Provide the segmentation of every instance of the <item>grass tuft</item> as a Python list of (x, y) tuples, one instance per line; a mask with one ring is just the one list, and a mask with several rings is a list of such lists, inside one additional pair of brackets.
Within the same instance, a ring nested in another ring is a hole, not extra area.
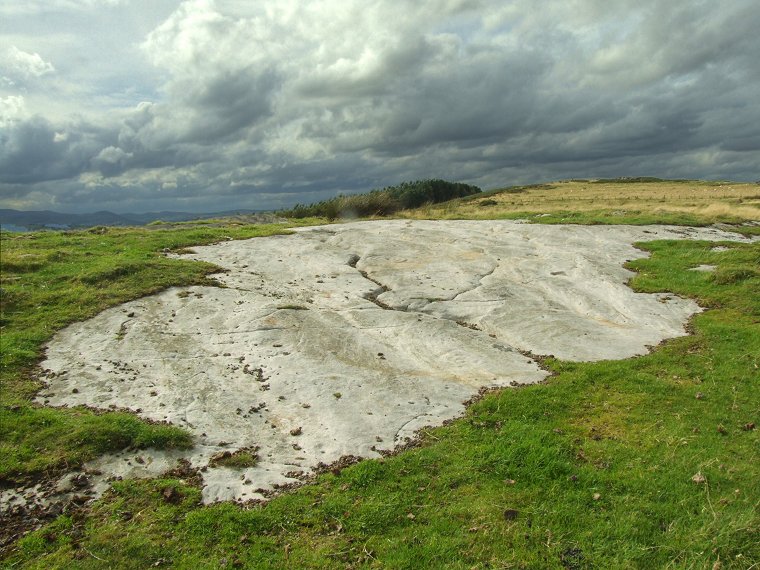
[(233, 452), (229, 451), (224, 451), (213, 456), (209, 462), (209, 466), (221, 466), (239, 469), (254, 467), (258, 463), (257, 446), (250, 448), (242, 448)]

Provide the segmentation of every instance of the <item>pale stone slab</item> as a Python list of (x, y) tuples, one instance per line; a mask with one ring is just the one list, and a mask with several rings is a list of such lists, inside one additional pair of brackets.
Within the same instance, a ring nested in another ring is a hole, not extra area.
[[(195, 287), (170, 290), (117, 307), (61, 331), (49, 345), (42, 367), (49, 370), (49, 384), (38, 399), (52, 406), (86, 405), (101, 408), (130, 408), (146, 418), (180, 425), (195, 434), (196, 447), (187, 453), (146, 451), (105, 456), (87, 466), (103, 473), (94, 479), (96, 492), (106, 487), (106, 476), (152, 476), (168, 469), (181, 457), (204, 469), (204, 501), (259, 498), (274, 485), (292, 482), (298, 474), (348, 455), (375, 457), (403, 442), (419, 429), (461, 415), (465, 401), (483, 387), (536, 383), (547, 375), (527, 354), (551, 354), (566, 360), (618, 359), (643, 354), (664, 339), (685, 335), (684, 322), (700, 308), (692, 301), (668, 294), (636, 294), (625, 284), (632, 275), (622, 264), (647, 255), (631, 245), (637, 241), (664, 239), (742, 240), (739, 236), (714, 229), (614, 226), (543, 226), (500, 221), (396, 221), (352, 223), (300, 229), (295, 235), (233, 241), (198, 248), (186, 257), (213, 262), (228, 271), (217, 278), (228, 288)], [(207, 466), (214, 453), (258, 446), (259, 464), (243, 470)]]

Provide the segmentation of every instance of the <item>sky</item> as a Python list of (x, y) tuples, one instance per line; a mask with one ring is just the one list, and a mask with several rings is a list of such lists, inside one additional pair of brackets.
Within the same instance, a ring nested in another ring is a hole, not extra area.
[(571, 178), (646, 176), (754, 181), (760, 179), (760, 9), (757, 0), (438, 0), (432, 1), (360, 0), (1, 0), (0, 5), (0, 208), (132, 212), (171, 210), (210, 212), (244, 208), (272, 209), (419, 179), (438, 178), (475, 184), (485, 189)]

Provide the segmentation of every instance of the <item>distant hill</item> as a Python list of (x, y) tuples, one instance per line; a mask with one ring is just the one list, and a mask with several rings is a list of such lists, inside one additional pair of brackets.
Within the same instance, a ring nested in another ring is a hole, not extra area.
[(257, 210), (239, 210), (210, 213), (193, 213), (168, 211), (141, 213), (130, 213), (118, 214), (108, 211), (100, 211), (92, 213), (77, 214), (65, 213), (47, 210), (37, 211), (25, 211), (10, 209), (0, 209), (0, 227), (14, 231), (42, 229), (56, 229), (79, 228), (97, 226), (139, 226), (148, 224), (157, 220), (169, 222), (177, 222), (257, 213)]

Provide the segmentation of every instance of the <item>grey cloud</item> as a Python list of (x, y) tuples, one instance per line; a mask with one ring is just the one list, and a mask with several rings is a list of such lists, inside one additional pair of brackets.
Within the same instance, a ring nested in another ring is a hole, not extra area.
[(203, 144), (213, 144), (221, 142), (243, 129), (251, 127), (272, 114), (272, 97), (279, 84), (277, 73), (269, 68), (259, 72), (251, 69), (241, 70), (223, 70), (201, 82), (184, 82), (174, 88), (181, 93), (177, 98), (185, 106), (194, 112), (185, 132), (178, 134), (178, 140)]
[[(760, 14), (751, 0), (740, 0), (719, 6), (709, 2), (637, 0), (581, 0), (571, 3), (549, 0), (538, 10), (533, 2), (455, 1), (358, 3), (347, 0), (322, 0), (290, 8), (278, 2), (248, 3), (230, 0), (182, 2), (168, 19), (146, 37), (133, 37), (134, 50), (127, 69), (136, 70), (141, 56), (155, 65), (140, 76), (141, 82), (161, 77), (161, 83), (136, 85), (135, 92), (156, 94), (81, 120), (54, 118), (13, 119), (0, 133), (0, 198), (45, 195), (70, 208), (108, 204), (117, 209), (175, 203), (203, 211), (226, 201), (232, 207), (264, 207), (321, 198), (339, 191), (358, 191), (415, 178), (441, 176), (487, 187), (557, 178), (646, 174), (664, 176), (757, 179), (760, 151), (760, 71), (754, 60), (760, 49)], [(129, 101), (129, 93), (108, 92), (105, 101)], [(62, 56), (56, 77), (75, 67)]]
[[(366, 97), (364, 88), (358, 91), (350, 108), (361, 109), (360, 113), (346, 113), (344, 102), (331, 104), (329, 117), (315, 115), (303, 130), (305, 136), (323, 139), (325, 145), (335, 152), (366, 150), (384, 154), (418, 152), (429, 146), (457, 141), (465, 145), (470, 141), (488, 142), (493, 137), (510, 137), (524, 130), (532, 111), (532, 93), (541, 77), (548, 71), (548, 62), (537, 53), (503, 54), (497, 50), (480, 48), (465, 55), (452, 55), (453, 59), (443, 62), (432, 56), (428, 58), (396, 58), (395, 54), (380, 67), (388, 90), (379, 103), (375, 97)], [(301, 86), (300, 94), (307, 110), (312, 95)], [(431, 44), (426, 42), (421, 50), (432, 54)], [(379, 83), (374, 76), (369, 79), (372, 84)], [(322, 97), (325, 91), (317, 90), (317, 97)]]
[(131, 153), (127, 153), (120, 148), (112, 146), (109, 146), (102, 149), (91, 161), (94, 166), (103, 174), (107, 176), (111, 175), (115, 175), (123, 171), (125, 167), (133, 156)]
[(13, 122), (0, 133), (0, 183), (17, 184), (56, 180), (74, 177), (86, 169), (91, 156), (98, 151), (102, 143), (97, 139), (100, 133), (87, 129), (70, 130), (65, 137), (57, 136), (58, 130), (49, 122), (38, 115), (27, 120)]

